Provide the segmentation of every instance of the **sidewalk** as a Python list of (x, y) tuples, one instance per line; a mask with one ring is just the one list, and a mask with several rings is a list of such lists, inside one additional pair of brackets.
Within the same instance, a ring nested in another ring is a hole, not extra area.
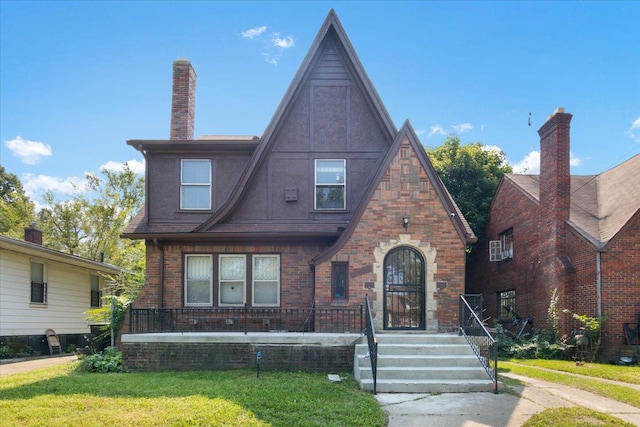
[(640, 427), (640, 408), (635, 407), (567, 386), (510, 374), (500, 374), (522, 381), (526, 385), (515, 388), (514, 393), (503, 392), (499, 394), (487, 393), (448, 393), (435, 395), (425, 394), (377, 394), (377, 400), (389, 414), (389, 427), (421, 427), (426, 425), (438, 427), (470, 427), (474, 426), (519, 427), (532, 416), (549, 408), (566, 407), (579, 405), (617, 417)]
[(10, 375), (13, 374), (62, 364), (77, 360), (77, 355), (64, 355), (66, 356), (46, 357), (34, 359), (0, 364), (0, 376)]

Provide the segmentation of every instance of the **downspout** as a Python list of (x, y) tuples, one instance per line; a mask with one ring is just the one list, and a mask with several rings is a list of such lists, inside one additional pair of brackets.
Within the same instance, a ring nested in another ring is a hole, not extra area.
[(160, 251), (160, 260), (159, 265), (160, 263), (159, 282), (159, 291), (158, 300), (159, 308), (164, 308), (164, 272), (165, 256), (164, 251), (165, 253), (164, 247), (160, 245), (157, 238), (153, 238), (153, 243)]
[(597, 311), (598, 319), (602, 319), (602, 303), (601, 272), (601, 250), (596, 250), (596, 281), (597, 303)]

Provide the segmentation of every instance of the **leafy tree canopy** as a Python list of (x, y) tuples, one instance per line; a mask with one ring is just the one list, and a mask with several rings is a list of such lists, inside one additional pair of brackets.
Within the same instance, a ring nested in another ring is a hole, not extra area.
[(0, 234), (16, 238), (24, 238), (24, 230), (35, 218), (35, 205), (25, 193), (22, 184), (16, 175), (6, 171), (4, 167), (0, 165)]
[[(127, 165), (120, 173), (102, 169), (102, 177), (92, 173), (86, 174), (89, 193), (77, 195), (66, 201), (56, 201), (54, 195), (50, 192), (45, 195), (45, 201), (48, 206), (38, 213), (38, 226), (43, 232), (43, 244), (48, 247), (97, 261), (102, 260), (111, 264), (117, 265), (128, 272), (127, 288), (131, 286), (138, 290), (144, 280), (145, 258), (144, 242), (119, 238), (124, 229), (144, 203), (144, 183), (142, 178), (137, 176)], [(117, 280), (122, 282), (123, 278)]]
[(481, 238), (489, 216), (489, 209), (499, 181), (504, 174), (512, 172), (512, 167), (507, 163), (505, 154), (501, 150), (485, 146), (479, 142), (462, 145), (457, 135), (451, 133), (441, 146), (432, 149), (428, 147), (426, 150), (434, 167), (478, 238)]

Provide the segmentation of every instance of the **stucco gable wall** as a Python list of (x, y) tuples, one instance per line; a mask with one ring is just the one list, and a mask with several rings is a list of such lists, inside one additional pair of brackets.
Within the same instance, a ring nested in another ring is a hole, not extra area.
[[(349, 304), (358, 305), (363, 303), (365, 294), (369, 294), (375, 313), (377, 327), (382, 328), (382, 297), (383, 281), (382, 266), (386, 253), (398, 246), (406, 245), (417, 249), (424, 257), (426, 264), (426, 324), (427, 330), (434, 332), (455, 329), (457, 323), (458, 295), (464, 291), (465, 247), (454, 227), (449, 216), (411, 146), (405, 139), (370, 201), (350, 239), (331, 259), (316, 266), (316, 301), (320, 304), (331, 305), (331, 261), (345, 261), (349, 263)], [(408, 229), (402, 227), (402, 218), (407, 213), (410, 217)]]

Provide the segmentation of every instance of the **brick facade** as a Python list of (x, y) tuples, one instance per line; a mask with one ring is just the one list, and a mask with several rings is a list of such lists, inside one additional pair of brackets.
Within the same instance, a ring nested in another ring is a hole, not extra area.
[[(494, 197), (485, 234), (488, 240), (497, 240), (504, 231), (513, 229), (513, 258), (497, 262), (489, 262), (489, 241), (482, 241), (477, 244), (469, 261), (466, 292), (484, 294), (485, 318), (496, 319), (500, 316), (499, 293), (515, 289), (517, 314), (524, 318), (533, 317), (535, 328), (546, 329), (548, 309), (555, 288), (558, 298), (560, 336), (582, 326), (562, 310), (567, 309), (574, 313), (596, 318), (601, 314), (605, 317), (600, 354), (603, 360), (617, 360), (625, 340), (622, 324), (640, 322), (640, 212), (636, 214), (602, 249), (585, 236), (570, 214), (571, 193), (580, 190), (571, 187), (569, 171), (569, 124), (572, 116), (561, 111), (553, 115), (539, 131), (541, 139), (541, 173), (539, 179), (539, 189), (528, 187), (536, 183), (538, 178), (521, 180), (516, 176), (504, 176)], [(504, 325), (509, 327), (511, 322), (505, 320)], [(539, 199), (534, 196), (539, 190)]]

